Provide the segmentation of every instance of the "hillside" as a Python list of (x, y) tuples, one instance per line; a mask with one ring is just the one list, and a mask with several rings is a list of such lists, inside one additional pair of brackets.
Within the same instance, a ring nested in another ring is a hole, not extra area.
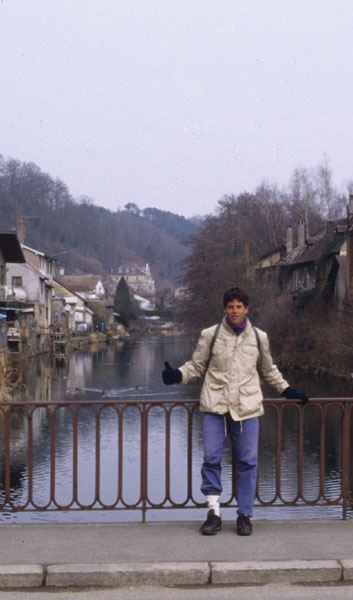
[(26, 244), (42, 250), (58, 259), (59, 264), (63, 265), (68, 273), (88, 272), (104, 274), (116, 272), (119, 266), (126, 262), (149, 263), (158, 287), (177, 285), (179, 277), (177, 264), (187, 253), (182, 241), (197, 230), (196, 225), (183, 217), (169, 212), (151, 208), (142, 211), (129, 209), (132, 205), (126, 205), (125, 209), (114, 212), (96, 205), (88, 198), (73, 199), (68, 188), (62, 181), (53, 179), (33, 163), (25, 163), (12, 159), (6, 160), (0, 156), (0, 228), (3, 232), (15, 226), (18, 217), (24, 218)]

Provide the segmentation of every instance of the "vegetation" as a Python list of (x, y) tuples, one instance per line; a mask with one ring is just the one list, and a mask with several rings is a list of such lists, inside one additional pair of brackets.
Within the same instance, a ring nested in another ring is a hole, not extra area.
[(246, 288), (251, 298), (250, 317), (253, 323), (269, 332), (274, 356), (286, 371), (304, 367), (314, 374), (326, 371), (337, 374), (350, 373), (353, 355), (347, 323), (352, 323), (351, 314), (346, 313), (339, 318), (328, 300), (325, 286), (329, 264), (327, 258), (332, 244), (329, 237), (322, 255), (318, 261), (316, 289), (298, 295), (294, 301), (291, 295), (279, 292), (270, 282), (263, 282), (254, 276), (254, 265), (261, 255), (282, 245), (288, 224), (296, 224), (301, 217), (307, 220), (307, 235), (314, 235), (328, 220), (343, 217), (348, 198), (337, 191), (332, 182), (332, 175), (327, 165), (321, 166), (311, 173), (304, 169), (296, 171), (286, 191), (281, 191), (275, 186), (263, 184), (252, 194), (244, 193), (238, 196), (228, 196), (219, 201), (217, 213), (207, 217), (196, 234), (189, 237), (186, 243), (190, 253), (182, 260), (183, 282), (188, 292), (179, 303), (179, 319), (195, 332), (223, 319), (222, 295), (225, 289), (235, 285)]
[[(251, 297), (251, 319), (269, 332), (275, 356), (288, 368), (306, 367), (316, 374), (323, 369), (348, 372), (353, 358), (349, 343), (351, 316), (348, 312), (339, 319), (325, 300), (324, 286), (327, 264), (325, 252), (319, 261), (317, 272), (317, 290), (297, 296), (295, 303), (287, 296), (277, 294), (270, 284), (259, 283), (252, 275), (254, 262), (263, 254), (282, 244), (289, 224), (294, 225), (303, 217), (307, 226), (306, 236), (312, 235), (329, 220), (344, 216), (347, 197), (335, 188), (329, 166), (326, 162), (311, 171), (301, 166), (295, 170), (286, 189), (280, 189), (274, 184), (263, 183), (252, 193), (225, 196), (218, 204), (216, 212), (202, 220), (189, 220), (169, 212), (151, 208), (140, 210), (136, 204), (128, 203), (123, 210), (111, 211), (94, 205), (90, 198), (74, 199), (63, 181), (53, 179), (34, 164), (10, 159), (6, 160), (0, 156), (0, 226), (3, 231), (15, 226), (18, 217), (24, 217), (27, 244), (40, 249), (57, 258), (68, 272), (89, 272), (102, 274), (116, 273), (119, 266), (127, 262), (149, 263), (157, 285), (157, 306), (163, 311), (171, 299), (176, 285), (185, 285), (188, 293), (180, 303), (179, 317), (189, 329), (198, 330), (222, 319), (222, 297), (224, 289), (235, 284), (246, 287)], [(115, 309), (127, 323), (137, 315), (127, 292), (125, 279), (121, 282), (115, 298)], [(349, 182), (348, 191), (353, 192), (353, 183)]]
[(57, 259), (69, 273), (81, 272), (103, 274), (116, 273), (119, 266), (127, 262), (149, 263), (157, 285), (175, 287), (177, 280), (176, 264), (186, 255), (186, 249), (179, 243), (190, 233), (196, 231), (196, 226), (183, 217), (155, 209), (140, 211), (135, 204), (136, 210), (131, 210), (131, 204), (126, 209), (114, 212), (94, 205), (91, 199), (85, 197), (75, 200), (71, 195), (66, 185), (62, 181), (53, 179), (33, 163), (25, 163), (12, 159), (6, 160), (0, 156), (0, 226), (3, 231), (15, 226), (18, 217), (24, 217), (26, 239), (26, 244), (42, 250)]
[(120, 322), (125, 326), (127, 326), (133, 321), (137, 319), (138, 310), (136, 305), (130, 293), (128, 286), (124, 277), (121, 277), (117, 286), (114, 298), (114, 311), (118, 313)]

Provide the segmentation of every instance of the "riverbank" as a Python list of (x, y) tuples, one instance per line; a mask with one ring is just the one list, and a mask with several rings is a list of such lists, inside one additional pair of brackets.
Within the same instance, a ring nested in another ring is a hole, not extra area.
[(131, 324), (129, 331), (131, 334), (131, 338), (133, 339), (142, 335), (158, 335), (171, 337), (172, 336), (178, 336), (178, 337), (186, 335), (186, 329), (179, 323), (172, 321), (161, 319), (153, 319), (143, 318)]

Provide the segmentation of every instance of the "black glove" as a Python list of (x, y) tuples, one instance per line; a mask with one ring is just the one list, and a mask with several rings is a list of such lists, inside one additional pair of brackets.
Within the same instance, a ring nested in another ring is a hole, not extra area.
[(172, 368), (168, 362), (164, 362), (165, 368), (162, 372), (162, 376), (163, 382), (167, 385), (169, 385), (179, 383), (182, 381), (182, 375), (181, 370)]
[(288, 399), (300, 399), (302, 404), (306, 404), (309, 400), (309, 396), (306, 394), (302, 392), (295, 390), (294, 388), (288, 387), (280, 394), (283, 396)]

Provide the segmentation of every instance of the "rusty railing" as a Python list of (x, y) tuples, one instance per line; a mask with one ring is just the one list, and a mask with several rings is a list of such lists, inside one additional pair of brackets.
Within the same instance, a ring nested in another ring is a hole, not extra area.
[[(142, 401), (104, 400), (100, 401), (64, 401), (57, 403), (1, 403), (0, 408), (0, 507), (2, 512), (51, 511), (138, 510), (144, 522), (148, 510), (203, 508), (206, 504), (199, 491), (202, 450), (201, 420), (197, 402), (190, 400)], [(255, 505), (263, 507), (301, 507), (305, 506), (340, 507), (344, 520), (353, 506), (351, 464), (353, 460), (352, 423), (353, 398), (322, 399), (317, 397), (304, 406), (289, 400), (265, 399), (265, 416), (261, 419), (258, 481)], [(224, 508), (236, 506), (236, 467), (229, 459), (226, 465), (230, 472), (229, 483), (222, 496)]]

